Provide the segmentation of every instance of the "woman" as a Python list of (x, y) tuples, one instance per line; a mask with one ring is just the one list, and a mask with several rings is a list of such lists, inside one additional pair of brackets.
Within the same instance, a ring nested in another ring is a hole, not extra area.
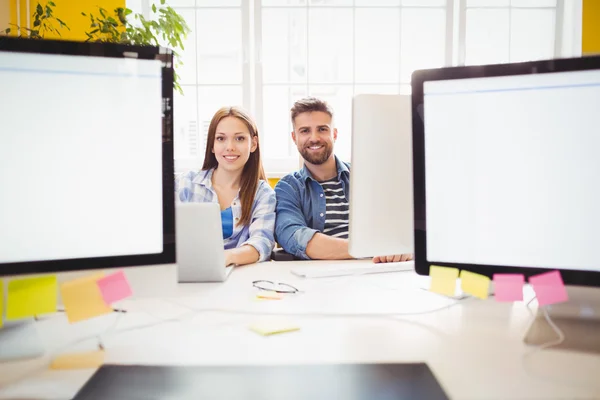
[(260, 158), (259, 137), (256, 125), (251, 118), (243, 109), (236, 107), (223, 107), (216, 112), (211, 121), (208, 132), (207, 145), (202, 170), (188, 172), (176, 180), (176, 200), (182, 202), (219, 202), (221, 209), (222, 228), (225, 247), (225, 255), (226, 265), (243, 265), (268, 260), (274, 245), (274, 232), (276, 197), (274, 192), (267, 182)]

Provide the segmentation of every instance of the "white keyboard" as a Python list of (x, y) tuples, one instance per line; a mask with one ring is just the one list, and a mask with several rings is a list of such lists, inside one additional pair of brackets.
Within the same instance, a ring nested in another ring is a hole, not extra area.
[(384, 263), (360, 262), (344, 262), (318, 263), (317, 265), (303, 266), (294, 268), (290, 271), (295, 275), (306, 278), (332, 277), (339, 276), (355, 275), (392, 272), (410, 271), (414, 271), (414, 261), (408, 261), (404, 262)]

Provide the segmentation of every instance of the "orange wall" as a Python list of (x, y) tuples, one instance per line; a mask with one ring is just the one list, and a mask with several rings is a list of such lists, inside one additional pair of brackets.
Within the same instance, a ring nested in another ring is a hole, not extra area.
[(600, 0), (583, 0), (582, 31), (582, 54), (600, 54)]
[[(61, 30), (62, 39), (75, 40), (86, 40), (85, 32), (91, 30), (89, 27), (89, 19), (81, 15), (81, 12), (98, 14), (98, 5), (111, 12), (118, 7), (125, 7), (125, 0), (53, 0), (56, 5), (54, 8), (54, 15), (66, 23), (69, 27), (70, 31), (65, 29)], [(38, 2), (38, 0), (5, 0), (0, 0), (0, 14), (2, 9), (2, 2), (8, 2), (10, 9), (10, 19), (11, 23), (27, 27), (27, 16), (31, 17)], [(20, 21), (17, 23), (17, 5), (20, 5)], [(55, 38), (59, 38), (59, 35), (45, 35), (48, 39)], [(39, 3), (44, 7), (48, 2), (44, 0), (40, 0)], [(28, 1), (30, 6), (28, 14), (27, 9)], [(0, 29), (3, 25), (0, 22)], [(54, 27), (58, 28), (58, 24)]]
[(10, 4), (9, 0), (0, 0), (0, 30), (3, 30), (9, 27), (10, 19)]
[(118, 7), (125, 7), (125, 0), (53, 0), (56, 5), (55, 12), (57, 17), (64, 21), (69, 27), (71, 31), (63, 31), (62, 38), (72, 40), (85, 40), (87, 37), (84, 32), (92, 30), (89, 18), (83, 17), (80, 12), (91, 13), (99, 16), (98, 5), (112, 13), (113, 10)]

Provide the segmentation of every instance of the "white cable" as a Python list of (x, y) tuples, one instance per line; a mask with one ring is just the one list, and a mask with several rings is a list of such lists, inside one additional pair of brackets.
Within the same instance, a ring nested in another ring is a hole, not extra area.
[[(536, 346), (531, 350), (525, 353), (522, 357), (526, 358), (542, 350), (547, 349), (554, 346), (557, 346), (563, 343), (565, 339), (565, 336), (561, 329), (559, 328), (551, 318), (546, 307), (541, 307), (540, 309), (546, 321), (556, 334), (558, 337), (542, 344)], [(528, 305), (537, 297), (535, 297), (527, 303), (527, 308), (529, 309)], [(537, 318), (535, 314), (533, 314), (534, 320), (533, 318), (532, 322)]]
[[(546, 374), (546, 375), (538, 371), (534, 371), (528, 364), (527, 361), (531, 359), (533, 355), (549, 348), (557, 346), (561, 344), (565, 341), (566, 337), (564, 333), (556, 324), (552, 319), (546, 307), (541, 307), (540, 310), (549, 326), (551, 327), (556, 334), (556, 338), (536, 346), (522, 355), (521, 360), (521, 365), (523, 369), (530, 377), (552, 382), (553, 384), (560, 383), (569, 387), (580, 388), (584, 386), (596, 387), (593, 381), (589, 381), (585, 380), (581, 381), (576, 381), (572, 379), (565, 380), (562, 373), (558, 373), (553, 375)], [(537, 318), (531, 311), (528, 306), (537, 297), (535, 297), (527, 303), (527, 307), (534, 317), (534, 319)]]

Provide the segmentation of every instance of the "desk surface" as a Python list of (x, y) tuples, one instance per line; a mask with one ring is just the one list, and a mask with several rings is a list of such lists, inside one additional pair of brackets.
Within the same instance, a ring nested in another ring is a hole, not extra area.
[[(69, 326), (64, 315), (52, 315), (39, 322), (38, 328), (49, 350), (46, 357), (36, 360), (0, 364), (0, 399), (70, 399), (95, 370), (56, 371), (47, 369), (51, 358), (57, 354), (95, 350), (99, 333), (106, 347), (106, 363), (162, 365), (260, 365), (331, 363), (426, 362), (451, 399), (600, 399), (600, 356), (596, 355), (548, 349), (523, 357), (531, 348), (521, 342), (532, 316), (524, 303), (498, 303), (493, 300), (466, 299), (458, 302), (423, 290), (427, 279), (410, 272), (313, 279), (298, 278), (289, 272), (292, 266), (299, 266), (301, 262), (269, 262), (235, 269), (226, 283), (179, 284), (174, 291), (152, 297), (130, 299), (118, 305), (129, 310), (126, 314), (116, 313)], [(284, 314), (302, 327), (299, 331), (264, 337), (249, 330), (248, 326), (267, 314)], [(258, 279), (267, 279), (295, 285), (303, 292), (280, 300), (257, 300), (251, 282)]]

